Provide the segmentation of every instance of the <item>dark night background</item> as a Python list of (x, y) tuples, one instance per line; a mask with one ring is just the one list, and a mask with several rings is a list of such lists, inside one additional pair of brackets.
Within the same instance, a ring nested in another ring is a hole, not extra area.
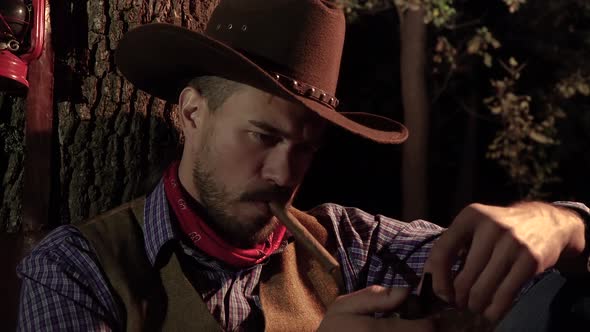
[[(95, 1), (51, 0), (51, 34), (54, 57), (53, 109), (49, 109), (51, 130), (36, 138), (48, 149), (49, 159), (29, 152), (34, 161), (26, 163), (27, 152), (34, 148), (25, 130), (26, 95), (0, 93), (0, 250), (4, 253), (0, 264), (8, 273), (0, 273), (0, 294), (7, 294), (0, 310), (0, 327), (10, 329), (14, 322), (18, 290), (14, 267), (17, 261), (50, 230), (59, 225), (79, 222), (146, 193), (145, 179), (164, 161), (178, 138), (169, 130), (173, 125), (173, 107), (138, 90), (122, 78), (114, 66), (113, 50), (124, 32), (135, 25), (151, 22), (166, 22), (202, 30), (217, 0), (115, 0)], [(428, 93), (432, 100), (429, 113), (427, 208), (422, 217), (445, 227), (463, 207), (472, 202), (506, 205), (525, 198), (528, 188), (506, 172), (496, 161), (486, 158), (486, 151), (497, 133), (506, 128), (484, 105), (484, 99), (495, 94), (489, 80), (502, 79), (506, 75), (498, 61), (513, 57), (526, 64), (514, 93), (531, 96), (531, 114), (540, 117), (545, 106), (553, 102), (565, 111), (566, 117), (555, 124), (560, 145), (548, 150), (548, 158), (560, 164), (553, 174), (561, 178), (560, 182), (544, 184), (542, 200), (573, 200), (590, 204), (590, 96), (581, 92), (570, 98), (557, 99), (555, 87), (557, 82), (577, 72), (590, 85), (590, 6), (586, 0), (550, 1), (529, 1), (514, 13), (508, 13), (505, 1), (455, 0), (458, 27), (446, 30), (429, 25), (427, 59), (433, 59), (437, 36), (444, 36), (457, 45), (457, 69), (446, 80), (444, 69), (435, 75), (433, 62), (426, 68)], [(296, 205), (303, 210), (324, 202), (333, 202), (396, 218), (403, 216), (401, 169), (403, 146), (378, 145), (334, 128), (327, 144), (321, 151), (301, 189)], [(371, 112), (404, 122), (401, 89), (399, 20), (397, 13), (390, 9), (364, 15), (349, 23), (337, 94), (343, 110)], [(489, 51), (494, 60), (491, 68), (483, 66), (481, 57), (465, 54), (466, 45), (479, 26), (486, 26), (501, 43), (501, 48)], [(47, 189), (25, 186), (27, 179), (46, 179)], [(39, 193), (39, 197), (24, 195), (26, 191)], [(46, 162), (51, 167), (45, 168), (38, 166)], [(35, 84), (28, 93), (35, 93)]]
[[(487, 77), (500, 77), (498, 69), (490, 69), (475, 64), (476, 60), (469, 60), (469, 72), (458, 73), (453, 84), (431, 107), (429, 150), (429, 209), (424, 218), (447, 227), (459, 210), (471, 202), (506, 205), (524, 198), (524, 191), (493, 161), (485, 158), (485, 151), (500, 127), (478, 99), (493, 93)], [(308, 207), (327, 199), (341, 204), (360, 207), (368, 211), (399, 218), (401, 214), (400, 168), (401, 146), (383, 146), (362, 140), (339, 130), (334, 130), (332, 144), (324, 149), (311, 171), (298, 200), (302, 206)], [(349, 25), (346, 42), (338, 94), (346, 110), (374, 112), (403, 122), (403, 111), (400, 92), (399, 45), (399, 24), (397, 15), (392, 9), (372, 15), (363, 16)], [(498, 58), (511, 56), (528, 61), (519, 83), (520, 89), (541, 95), (562, 73), (566, 48), (561, 49), (559, 45), (567, 45), (567, 49), (588, 51), (588, 47), (578, 35), (563, 35), (558, 28), (567, 23), (557, 22), (552, 26), (543, 26), (541, 18), (535, 27), (527, 18), (543, 9), (524, 7), (522, 15), (507, 13), (504, 3), (458, 1), (464, 11), (479, 14), (478, 18), (502, 41), (502, 47), (495, 54)], [(568, 118), (558, 123), (561, 145), (553, 152), (560, 165), (555, 173), (563, 179), (559, 183), (545, 185), (546, 196), (539, 198), (545, 200), (571, 200), (590, 202), (590, 131), (590, 111), (587, 98), (582, 97), (569, 101)], [(590, 27), (588, 17), (569, 13), (570, 24), (581, 30)], [(458, 105), (457, 99), (475, 99), (477, 115), (469, 114)], [(476, 135), (468, 141), (465, 136), (469, 126), (475, 126)], [(468, 144), (475, 153), (466, 153)], [(549, 52), (547, 44), (557, 49)], [(580, 53), (570, 55), (580, 58)]]

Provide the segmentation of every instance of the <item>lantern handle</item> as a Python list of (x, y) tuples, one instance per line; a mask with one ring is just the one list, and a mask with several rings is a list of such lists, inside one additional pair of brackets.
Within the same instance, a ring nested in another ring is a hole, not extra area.
[(31, 50), (20, 57), (26, 63), (30, 63), (30, 62), (39, 58), (43, 50), (45, 33), (45, 7), (46, 5), (45, 0), (32, 0), (33, 4), (34, 18), (33, 25), (31, 31)]

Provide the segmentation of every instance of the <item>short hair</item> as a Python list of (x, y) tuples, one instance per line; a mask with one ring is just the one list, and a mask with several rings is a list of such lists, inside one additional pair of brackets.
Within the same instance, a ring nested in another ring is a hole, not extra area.
[(188, 85), (196, 90), (206, 99), (209, 110), (213, 112), (217, 109), (233, 94), (243, 87), (243, 84), (241, 83), (216, 76), (200, 76), (192, 79), (188, 84)]
[[(184, 144), (184, 136), (179, 124), (179, 114), (178, 110), (171, 117), (171, 126), (173, 130), (170, 134), (171, 143), (160, 145), (155, 145), (158, 149), (158, 153), (159, 157), (156, 164), (150, 166), (145, 170), (146, 176), (140, 184), (139, 191), (146, 194), (152, 191), (158, 183), (166, 167), (174, 160), (178, 160), (181, 158)], [(210, 111), (213, 111), (220, 107), (225, 101), (228, 98), (244, 86), (244, 84), (215, 76), (202, 76), (196, 77), (189, 81), (188, 86), (193, 88), (199, 92), (206, 100)]]

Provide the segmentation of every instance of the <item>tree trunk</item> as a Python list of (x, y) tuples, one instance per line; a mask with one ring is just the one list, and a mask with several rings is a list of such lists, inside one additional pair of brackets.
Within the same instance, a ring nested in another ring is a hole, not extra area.
[[(52, 177), (60, 179), (53, 188), (50, 226), (81, 221), (147, 192), (153, 180), (149, 175), (154, 174), (176, 153), (178, 136), (173, 127), (174, 106), (136, 89), (117, 72), (114, 63), (114, 50), (125, 31), (138, 25), (153, 22), (167, 22), (202, 31), (218, 0), (120, 0), (96, 1), (54, 0), (52, 4), (51, 18), (55, 53), (55, 88), (54, 103), (58, 138), (55, 150), (59, 155), (59, 166)], [(0, 172), (2, 184), (0, 191), (0, 232), (17, 232), (22, 224), (23, 154), (25, 120), (24, 98), (0, 93), (0, 143), (5, 144), (5, 133), (9, 132), (8, 151), (0, 150)]]
[[(477, 178), (477, 168), (478, 146), (477, 141), (478, 137), (479, 121), (473, 114), (467, 113), (465, 121), (465, 129), (461, 157), (456, 178), (456, 187), (453, 199), (450, 204), (453, 215), (457, 214), (467, 205), (473, 202), (475, 186), (475, 181)], [(469, 101), (471, 105), (478, 105), (480, 99), (477, 98), (477, 95), (471, 95)]]
[(410, 132), (408, 140), (403, 144), (402, 161), (402, 198), (403, 202), (402, 213), (403, 219), (408, 221), (418, 218), (428, 218), (428, 194), (427, 190), (428, 176), (427, 168), (429, 107), (425, 72), (426, 62), (426, 43), (427, 27), (424, 21), (424, 10), (409, 10), (400, 15), (401, 58), (400, 62), (401, 71), (402, 98), (404, 110), (404, 121)]
[(0, 190), (0, 232), (14, 233), (18, 231), (22, 221), (22, 202), (23, 174), (24, 129), (25, 117), (24, 107), (25, 98), (17, 96), (10, 96), (4, 93), (0, 93), (0, 125), (2, 129), (0, 131), (0, 179), (1, 183)]
[(185, 0), (181, 1), (163, 0), (127, 0), (89, 1), (85, 3), (73, 0), (61, 0), (62, 5), (54, 5), (59, 26), (53, 34), (56, 41), (56, 61), (60, 63), (56, 71), (56, 82), (61, 88), (56, 99), (60, 161), (60, 192), (56, 194), (60, 201), (59, 223), (74, 223), (88, 218), (138, 196), (145, 194), (149, 186), (146, 181), (152, 171), (160, 169), (167, 156), (176, 149), (177, 136), (172, 129), (174, 107), (135, 88), (116, 71), (114, 60), (114, 50), (125, 31), (138, 25), (151, 22), (167, 22), (199, 30), (204, 28), (217, 0)]

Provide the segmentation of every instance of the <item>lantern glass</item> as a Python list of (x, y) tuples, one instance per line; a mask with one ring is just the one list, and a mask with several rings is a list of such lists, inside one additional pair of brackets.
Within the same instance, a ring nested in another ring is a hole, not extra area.
[(30, 29), (32, 5), (30, 1), (20, 0), (0, 0), (0, 50), (6, 49), (16, 53), (24, 53), (30, 45), (29, 35)]
[(29, 87), (29, 83), (27, 79), (28, 69), (28, 65), (36, 59), (38, 59), (43, 51), (45, 28), (45, 12), (46, 0), (0, 0), (0, 91), (23, 91)]

